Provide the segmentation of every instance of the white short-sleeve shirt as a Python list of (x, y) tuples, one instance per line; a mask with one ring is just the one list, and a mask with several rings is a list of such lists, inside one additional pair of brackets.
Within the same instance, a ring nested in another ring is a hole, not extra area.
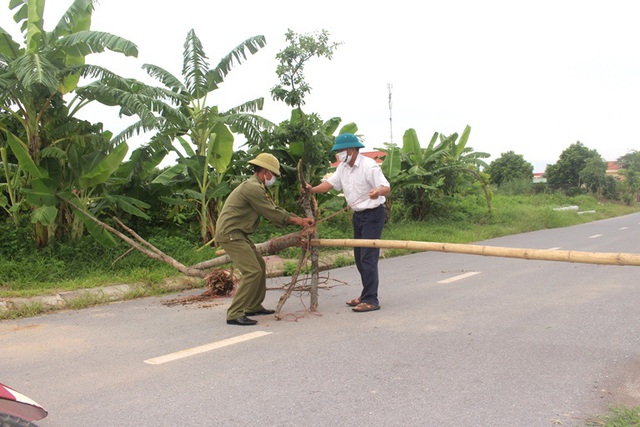
[(348, 205), (355, 211), (360, 211), (375, 208), (385, 203), (386, 197), (380, 196), (376, 199), (370, 199), (368, 195), (370, 190), (383, 186), (390, 187), (390, 185), (376, 161), (359, 153), (352, 167), (343, 162), (339, 164), (334, 174), (327, 179), (334, 189), (342, 191), (346, 199)]

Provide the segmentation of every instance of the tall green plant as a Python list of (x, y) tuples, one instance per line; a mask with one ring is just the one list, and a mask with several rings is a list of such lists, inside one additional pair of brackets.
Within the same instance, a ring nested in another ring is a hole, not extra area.
[[(173, 198), (164, 199), (169, 203), (195, 209), (203, 242), (211, 241), (215, 233), (215, 221), (224, 198), (230, 191), (227, 175), (233, 154), (234, 132), (242, 134), (250, 141), (261, 141), (262, 131), (274, 127), (273, 123), (253, 113), (263, 108), (264, 98), (256, 98), (225, 111), (209, 104), (209, 95), (218, 88), (233, 67), (247, 59), (247, 54), (254, 54), (267, 44), (264, 36), (254, 36), (244, 41), (221, 59), (217, 66), (211, 68), (200, 40), (193, 29), (188, 33), (184, 46), (182, 73), (182, 80), (157, 65), (148, 64), (142, 65), (148, 74), (162, 83), (171, 101), (178, 101), (169, 111), (164, 111), (157, 124), (158, 138), (171, 144), (175, 141), (181, 145), (186, 155), (177, 150), (178, 158), (176, 165), (169, 168), (154, 180), (155, 184), (167, 185), (176, 188)], [(143, 127), (145, 123), (141, 122), (135, 126)]]
[(572, 190), (574, 191), (580, 188), (581, 184), (580, 177), (580, 172), (585, 168), (588, 159), (595, 158), (603, 161), (597, 150), (587, 148), (585, 145), (578, 141), (567, 148), (562, 152), (558, 161), (552, 165), (547, 165), (545, 173), (549, 186), (556, 189)]
[(445, 136), (435, 132), (426, 148), (422, 147), (416, 132), (413, 128), (409, 129), (404, 133), (402, 147), (392, 144), (386, 144), (384, 150), (386, 155), (381, 166), (391, 185), (392, 191), (390, 201), (396, 198), (403, 201), (409, 208), (414, 219), (423, 220), (430, 211), (432, 203), (446, 194), (460, 192), (464, 175), (469, 175), (482, 184), (490, 211), (490, 194), (488, 190), (488, 182), (478, 170), (479, 165), (485, 164), (480, 159), (489, 156), (485, 153), (475, 153), (467, 144), (471, 128), (467, 125), (459, 140), (457, 134)]
[[(488, 166), (486, 162), (482, 159), (490, 157), (489, 153), (479, 152), (475, 152), (472, 148), (467, 146), (471, 128), (467, 125), (459, 138), (457, 132), (446, 137), (440, 135), (441, 140), (447, 148), (443, 160), (446, 166), (445, 173), (445, 193), (449, 195), (458, 194), (464, 194), (470, 191), (475, 192), (471, 183), (478, 183), (483, 190), (489, 214), (492, 214), (491, 197), (491, 192), (489, 186), (489, 176), (485, 173), (483, 173), (479, 170)], [(471, 177), (471, 182), (467, 179)]]
[[(113, 170), (112, 162), (126, 154), (126, 146), (103, 144), (105, 140), (110, 142), (111, 138), (102, 134), (100, 130), (81, 121), (72, 120), (64, 96), (76, 90), (81, 77), (116, 81), (120, 78), (103, 68), (85, 64), (86, 55), (108, 50), (128, 56), (137, 56), (137, 47), (129, 41), (109, 33), (90, 31), (93, 2), (89, 0), (75, 0), (51, 32), (44, 30), (44, 0), (11, 0), (9, 7), (16, 10), (14, 19), (21, 27), (24, 37), (24, 47), (14, 41), (4, 29), (0, 29), (0, 109), (10, 114), (0, 119), (0, 129), (5, 135), (8, 148), (20, 167), (19, 173), (24, 177), (22, 191), (16, 191), (11, 203), (15, 205), (25, 202), (30, 206), (36, 244), (41, 247), (47, 244), (57, 225), (75, 221), (66, 215), (59, 215), (60, 199), (71, 200), (88, 185), (94, 187), (106, 181), (105, 171)], [(90, 167), (86, 166), (87, 155), (91, 157)], [(9, 170), (8, 162), (3, 161), (5, 171)], [(12, 123), (20, 123), (16, 130)], [(78, 169), (83, 163), (83, 170)]]
[(624, 178), (621, 185), (622, 189), (622, 199), (629, 205), (634, 204), (638, 199), (640, 188), (640, 152), (633, 150), (617, 159), (621, 167), (620, 173)]
[[(341, 122), (341, 118), (333, 118), (326, 122), (322, 122), (316, 114), (306, 114), (302, 111), (302, 107), (305, 103), (305, 97), (311, 92), (311, 87), (307, 81), (304, 73), (305, 67), (314, 57), (332, 59), (334, 52), (341, 43), (331, 42), (329, 33), (325, 30), (315, 33), (299, 34), (289, 29), (284, 36), (288, 45), (275, 56), (278, 61), (276, 73), (280, 82), (271, 89), (272, 99), (282, 101), (293, 108), (290, 120), (280, 124), (276, 141), (282, 144), (275, 149), (286, 152), (295, 166), (300, 158), (305, 166), (305, 179), (309, 181), (325, 171), (333, 158), (330, 152), (333, 138), (333, 134)], [(349, 124), (347, 129), (342, 129), (341, 132), (355, 132), (358, 128), (353, 124)]]
[[(357, 126), (353, 123), (348, 123), (340, 127), (341, 119), (337, 117), (324, 121), (316, 114), (307, 115), (299, 109), (293, 109), (289, 120), (281, 122), (268, 137), (259, 145), (252, 147), (251, 153), (255, 154), (260, 151), (269, 151), (277, 157), (281, 163), (282, 175), (274, 189), (273, 194), (279, 205), (291, 210), (298, 209), (299, 180), (296, 166), (301, 159), (306, 166), (304, 174), (308, 176), (307, 180), (316, 180), (323, 176), (329, 171), (331, 163), (336, 157), (330, 152), (334, 142), (334, 133), (357, 132)], [(327, 194), (319, 195), (317, 199), (320, 204), (331, 196)]]
[(484, 170), (490, 175), (490, 182), (499, 186), (510, 181), (517, 180), (532, 180), (534, 167), (531, 163), (527, 162), (521, 154), (516, 154), (513, 150), (507, 151), (509, 152), (502, 153), (500, 157), (491, 162), (489, 166)]

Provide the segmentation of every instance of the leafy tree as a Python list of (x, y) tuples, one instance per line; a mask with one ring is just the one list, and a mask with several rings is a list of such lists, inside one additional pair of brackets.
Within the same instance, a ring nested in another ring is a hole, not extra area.
[[(215, 234), (215, 222), (224, 197), (230, 192), (228, 176), (233, 155), (234, 132), (242, 134), (250, 141), (259, 142), (263, 136), (262, 130), (274, 127), (273, 123), (253, 113), (263, 108), (264, 98), (253, 99), (223, 112), (218, 107), (209, 105), (209, 95), (218, 88), (233, 67), (247, 58), (247, 53), (254, 54), (267, 44), (264, 36), (255, 36), (244, 41), (221, 59), (217, 66), (211, 68), (200, 40), (193, 29), (188, 33), (184, 46), (182, 80), (157, 65), (145, 64), (143, 68), (166, 87), (166, 93), (169, 101), (178, 101), (176, 106), (163, 110), (157, 125), (158, 134), (154, 141), (158, 144), (173, 150), (172, 143), (178, 141), (187, 155), (175, 150), (179, 157), (176, 165), (169, 168), (155, 179), (152, 183), (170, 186), (176, 189), (172, 197), (163, 199), (174, 206), (187, 207), (196, 211), (202, 242), (209, 242)], [(144, 128), (146, 124), (142, 120), (132, 126), (131, 131)]]
[(634, 150), (622, 156), (617, 160), (621, 167), (621, 168), (619, 173), (625, 178), (622, 182), (622, 197), (625, 202), (630, 205), (636, 201), (638, 197), (638, 193), (640, 190), (640, 152)]
[(54, 233), (66, 234), (70, 229), (73, 236), (78, 236), (81, 225), (67, 203), (85, 206), (92, 193), (108, 179), (127, 152), (127, 144), (114, 144), (109, 133), (102, 132), (101, 125), (95, 125), (72, 118), (77, 109), (66, 102), (64, 96), (78, 90), (78, 83), (82, 77), (96, 79), (97, 83), (109, 80), (114, 84), (123, 83), (122, 79), (103, 68), (86, 64), (84, 56), (109, 50), (129, 56), (137, 56), (137, 47), (129, 41), (108, 33), (90, 31), (93, 2), (89, 0), (75, 0), (51, 32), (45, 31), (43, 15), (46, 0), (12, 0), (9, 8), (17, 10), (13, 18), (22, 28), (25, 43), (22, 47), (4, 30), (0, 28), (0, 111), (7, 112), (0, 117), (0, 127), (11, 155), (3, 156), (2, 164), (5, 174), (5, 187), (12, 204), (7, 210), (14, 212), (26, 204), (31, 210), (36, 246), (45, 246)]
[(340, 43), (330, 42), (328, 31), (324, 30), (315, 33), (299, 34), (289, 29), (285, 35), (288, 45), (275, 56), (279, 63), (276, 70), (280, 83), (271, 88), (271, 93), (274, 100), (281, 100), (291, 107), (300, 108), (305, 104), (304, 98), (312, 89), (305, 79), (304, 70), (307, 63), (314, 57), (324, 57), (330, 60)]
[[(295, 165), (303, 165), (300, 177), (309, 183), (330, 165), (330, 150), (332, 139), (331, 135), (339, 125), (340, 119), (335, 117), (324, 124), (316, 114), (306, 115), (302, 110), (305, 96), (310, 93), (311, 87), (306, 83), (303, 71), (306, 64), (314, 57), (324, 57), (330, 60), (338, 44), (329, 42), (329, 35), (327, 31), (314, 34), (297, 34), (289, 29), (286, 34), (288, 45), (275, 56), (279, 63), (276, 72), (280, 81), (271, 91), (274, 100), (281, 100), (293, 108), (290, 121), (279, 124), (274, 141), (279, 145), (272, 148), (282, 156), (286, 156)], [(312, 312), (317, 309), (318, 264), (319, 256), (318, 248), (314, 246), (311, 250), (311, 262), (313, 270), (311, 285), (311, 298), (310, 305)], [(317, 216), (317, 209), (313, 198), (307, 194), (301, 198), (301, 205), (307, 216)], [(288, 177), (289, 182), (298, 182), (297, 166)], [(358, 128), (351, 123), (341, 131), (354, 131)], [(298, 185), (282, 187), (292, 192)], [(317, 230), (312, 236), (318, 237)]]
[(500, 157), (491, 162), (485, 172), (489, 174), (490, 178), (490, 182), (499, 186), (504, 183), (514, 180), (523, 179), (532, 179), (533, 171), (534, 168), (532, 164), (526, 161), (523, 156), (512, 151), (505, 152), (507, 153), (502, 153)]
[(613, 200), (620, 200), (620, 193), (622, 193), (622, 183), (611, 175), (606, 175), (602, 194), (606, 199)]
[[(274, 142), (278, 144), (272, 148), (283, 156), (286, 163), (296, 165), (300, 159), (307, 168), (305, 172), (305, 180), (310, 181), (312, 177), (317, 177), (325, 172), (334, 156), (330, 153), (333, 139), (332, 134), (338, 127), (341, 119), (337, 118), (324, 122), (315, 114), (307, 115), (302, 110), (306, 95), (310, 93), (311, 87), (305, 80), (304, 70), (309, 61), (315, 57), (324, 58), (331, 60), (336, 49), (341, 43), (331, 42), (329, 33), (325, 30), (315, 33), (299, 34), (289, 29), (285, 35), (288, 45), (275, 56), (279, 63), (276, 70), (279, 81), (271, 90), (272, 99), (284, 102), (293, 109), (290, 120), (281, 123), (275, 133)], [(355, 131), (356, 126), (350, 123), (348, 131), (342, 128), (341, 132)]]
[(558, 161), (552, 165), (547, 165), (546, 172), (547, 182), (550, 187), (558, 189), (562, 188), (566, 190), (573, 189), (577, 189), (581, 186), (580, 173), (585, 167), (589, 158), (597, 158), (601, 160), (601, 158), (597, 151), (588, 148), (578, 141), (570, 146), (562, 152)]
[[(333, 118), (325, 122), (316, 114), (307, 115), (299, 109), (292, 109), (290, 119), (282, 122), (259, 144), (251, 148), (255, 153), (268, 150), (280, 160), (282, 175), (273, 188), (273, 194), (279, 205), (291, 211), (295, 211), (298, 207), (299, 182), (296, 165), (301, 158), (309, 159), (310, 165), (307, 170), (313, 169), (311, 176), (318, 177), (324, 176), (329, 170), (330, 164), (334, 157), (330, 151), (334, 141), (333, 135), (340, 123), (340, 118)], [(350, 123), (340, 128), (339, 132), (357, 132), (356, 124)], [(318, 194), (317, 199), (320, 204), (332, 196), (325, 194)], [(312, 147), (306, 151), (305, 146)]]
[(580, 183), (586, 187), (590, 192), (602, 194), (604, 190), (607, 165), (600, 157), (591, 157), (586, 160), (584, 168), (579, 173)]

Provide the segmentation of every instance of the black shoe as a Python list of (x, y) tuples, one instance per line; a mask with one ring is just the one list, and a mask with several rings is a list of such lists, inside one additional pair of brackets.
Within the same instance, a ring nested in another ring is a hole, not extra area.
[(270, 315), (275, 313), (275, 310), (267, 309), (262, 309), (256, 312), (245, 312), (245, 316), (265, 315)]
[(242, 316), (236, 319), (228, 320), (227, 319), (227, 324), (236, 325), (248, 326), (257, 324), (258, 322), (245, 316)]

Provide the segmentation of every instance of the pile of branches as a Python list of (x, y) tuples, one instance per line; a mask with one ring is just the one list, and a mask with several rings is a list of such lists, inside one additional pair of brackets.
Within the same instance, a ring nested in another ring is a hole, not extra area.
[(217, 269), (210, 271), (212, 272), (205, 277), (207, 284), (207, 288), (202, 294), (194, 296), (190, 296), (172, 299), (163, 302), (163, 305), (169, 306), (180, 305), (185, 305), (193, 303), (206, 301), (217, 298), (232, 296), (237, 288), (239, 282), (238, 278), (234, 273), (233, 269)]

